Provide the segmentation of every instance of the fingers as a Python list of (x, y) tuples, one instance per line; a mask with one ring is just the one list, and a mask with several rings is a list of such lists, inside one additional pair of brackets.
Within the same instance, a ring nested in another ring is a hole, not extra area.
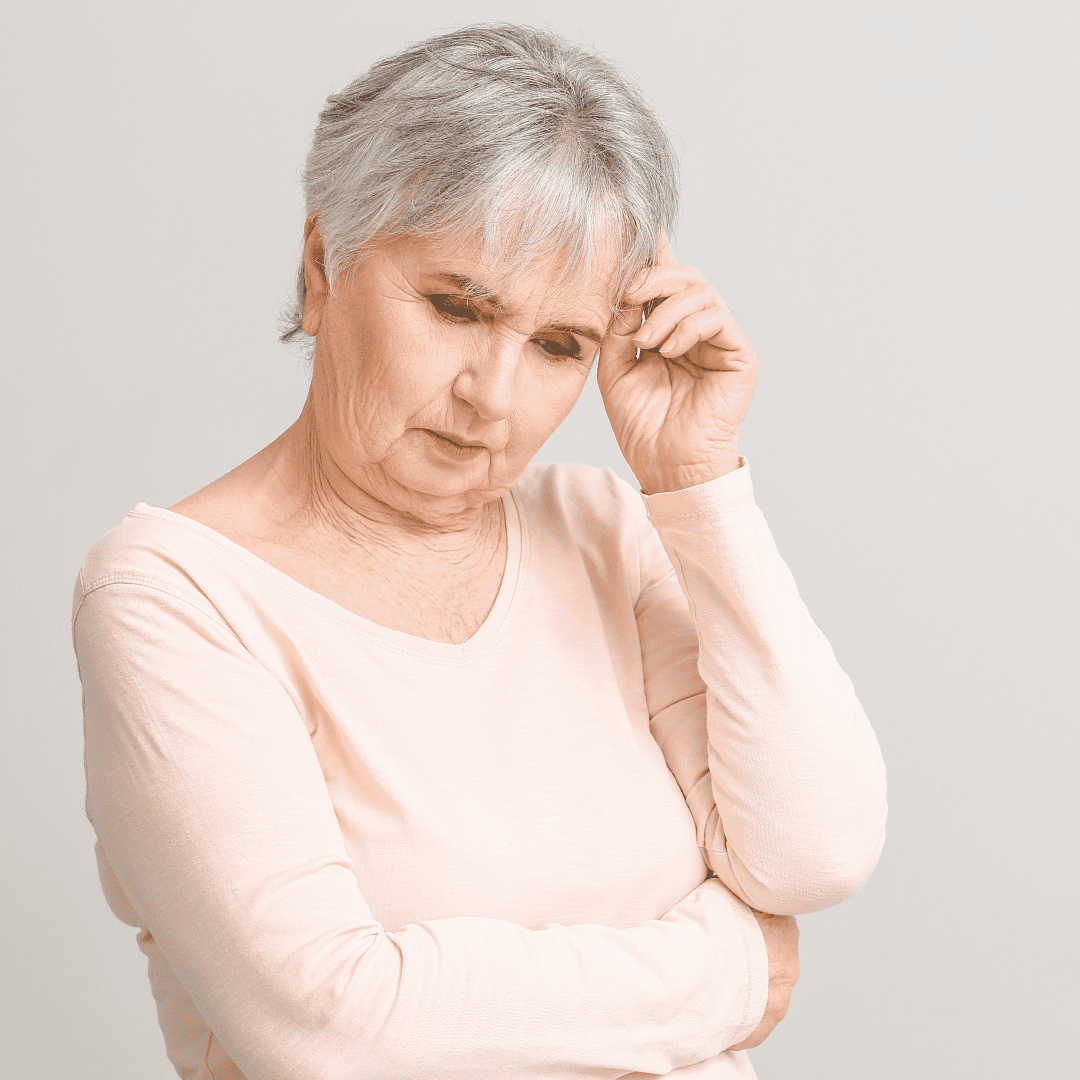
[[(664, 346), (667, 341), (675, 337), (688, 338), (688, 334), (678, 335), (677, 328), (692, 315), (708, 310), (723, 313), (722, 303), (713, 289), (703, 283), (695, 283), (674, 293), (655, 307), (649, 314), (645, 322), (634, 336), (635, 343), (640, 347), (654, 349), (667, 356), (680, 355), (686, 348), (677, 353), (668, 351)], [(686, 347), (696, 343), (700, 338), (686, 341)], [(719, 321), (708, 337), (720, 330)]]
[(680, 265), (665, 234), (661, 229), (658, 242), (659, 263), (642, 274), (624, 294), (621, 312), (608, 331), (624, 340), (617, 352), (621, 361), (632, 365), (628, 350), (630, 344), (639, 349), (657, 352), (666, 359), (684, 356), (699, 343), (705, 342), (720, 354), (705, 349), (695, 362), (710, 369), (724, 369), (753, 363), (752, 347), (718, 293), (696, 267)]
[(704, 284), (706, 280), (701, 271), (695, 267), (662, 263), (644, 272), (624, 294), (623, 304), (642, 303), (653, 298), (670, 296), (688, 286), (698, 283)]
[(659, 265), (646, 272), (623, 297), (623, 304), (635, 307), (643, 306), (646, 318), (642, 326), (639, 315), (634, 338), (638, 347), (655, 349), (671, 335), (680, 321), (695, 312), (710, 306), (717, 306), (726, 310), (722, 300), (697, 268), (675, 265)]
[(606, 332), (610, 335), (623, 336), (634, 336), (642, 325), (642, 316), (645, 305), (641, 302), (634, 303), (624, 300), (624, 306), (620, 307), (618, 314), (610, 323)]
[[(750, 361), (753, 355), (752, 347), (715, 289), (705, 283), (695, 283), (671, 295), (653, 309), (632, 339), (639, 348), (657, 351), (666, 358), (684, 356), (695, 346), (703, 342), (727, 355), (726, 360)], [(715, 367), (717, 358), (711, 357), (708, 367)]]
[(611, 386), (637, 365), (637, 349), (633, 337), (642, 325), (643, 304), (639, 304), (623, 307), (610, 324), (601, 345), (597, 365), (597, 380), (601, 387)]
[[(695, 345), (723, 334), (726, 313), (716, 308), (708, 308), (692, 314), (681, 321), (671, 335), (664, 339), (661, 331), (661, 344), (652, 347), (667, 359), (685, 356)], [(726, 367), (727, 356), (720, 357), (722, 367)], [(716, 367), (715, 362), (704, 366)], [(731, 350), (732, 354), (736, 354), (739, 350)]]

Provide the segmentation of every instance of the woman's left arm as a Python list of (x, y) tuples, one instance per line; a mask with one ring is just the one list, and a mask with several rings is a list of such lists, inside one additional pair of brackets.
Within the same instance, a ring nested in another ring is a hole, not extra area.
[[(636, 608), (651, 729), (692, 813), (703, 858), (725, 885), (753, 908), (776, 914), (800, 914), (825, 908), (848, 898), (867, 880), (882, 850), (886, 814), (885, 769), (873, 730), (825, 636), (813, 622), (753, 497), (747, 464), (696, 488), (645, 496), (645, 510), (667, 554), (666, 560), (657, 543), (640, 545), (651, 566), (642, 566), (644, 588)], [(662, 576), (669, 559), (677, 574)]]
[[(613, 322), (601, 348), (597, 378), (620, 449), (639, 480), (647, 514), (668, 556), (654, 552), (653, 571), (643, 566), (643, 590), (636, 609), (653, 732), (694, 816), (703, 856), (722, 882), (751, 907), (777, 914), (798, 914), (828, 907), (850, 896), (867, 880), (883, 847), (886, 810), (884, 767), (876, 738), (847, 678), (807, 611), (754, 500), (747, 466), (736, 444), (756, 379), (757, 357), (721, 299), (694, 268), (680, 266), (662, 235), (660, 264), (627, 296), (621, 318)], [(663, 573), (669, 559), (678, 579)]]

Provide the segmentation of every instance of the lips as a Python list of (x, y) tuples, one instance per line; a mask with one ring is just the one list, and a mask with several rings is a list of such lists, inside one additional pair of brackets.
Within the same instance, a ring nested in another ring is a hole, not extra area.
[(466, 441), (461, 437), (435, 429), (424, 429), (431, 433), (450, 442), (462, 448), (482, 448), (491, 449), (483, 443), (470, 443)]

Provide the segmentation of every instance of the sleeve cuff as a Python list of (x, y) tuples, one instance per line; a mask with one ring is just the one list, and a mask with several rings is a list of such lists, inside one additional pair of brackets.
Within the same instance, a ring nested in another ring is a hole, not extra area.
[(764, 1016), (768, 1001), (769, 966), (767, 949), (762, 931), (749, 907), (741, 903), (732, 904), (739, 916), (747, 948), (748, 976), (748, 991), (745, 1010), (740, 1021), (727, 1036), (728, 1046), (735, 1045), (747, 1038), (756, 1028)]
[(710, 516), (735, 509), (753, 500), (753, 492), (748, 463), (746, 457), (739, 457), (739, 467), (706, 483), (671, 492), (659, 492), (649, 495), (639, 492), (650, 522), (655, 526), (683, 521), (690, 518)]

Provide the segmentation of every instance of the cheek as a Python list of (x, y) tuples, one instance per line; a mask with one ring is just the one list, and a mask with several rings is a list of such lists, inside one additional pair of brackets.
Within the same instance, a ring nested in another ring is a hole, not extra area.
[(362, 327), (343, 325), (333, 337), (333, 374), (334, 412), (347, 437), (354, 442), (360, 441), (372, 449), (383, 449), (400, 436), (411, 418), (433, 400), (452, 380), (456, 369), (451, 366), (447, 349), (423, 327), (410, 328), (400, 319), (386, 324), (370, 320)]
[(553, 367), (539, 373), (533, 380), (528, 392), (524, 393), (517, 409), (519, 430), (524, 434), (528, 432), (529, 441), (536, 444), (537, 449), (552, 433), (571, 411), (582, 393), (590, 370), (583, 365), (567, 363), (566, 367)]

